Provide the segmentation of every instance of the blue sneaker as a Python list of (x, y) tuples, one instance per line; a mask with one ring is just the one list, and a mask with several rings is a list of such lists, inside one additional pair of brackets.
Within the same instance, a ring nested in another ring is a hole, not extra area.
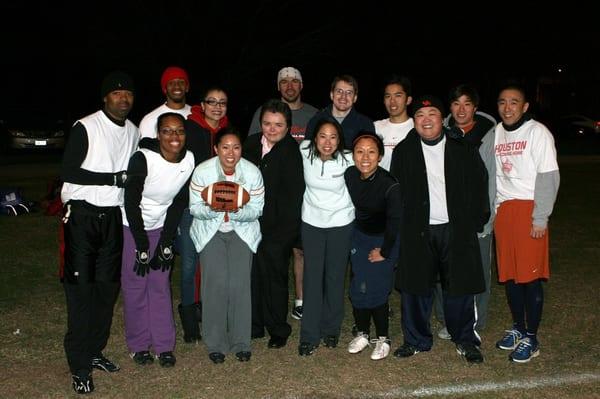
[(519, 363), (527, 363), (533, 358), (539, 356), (539, 347), (538, 342), (534, 344), (530, 338), (523, 338), (519, 343), (515, 350), (509, 355), (509, 360)]
[(496, 342), (496, 347), (500, 349), (507, 350), (513, 350), (517, 347), (519, 343), (523, 338), (523, 334), (515, 329), (510, 330), (505, 330), (506, 333), (502, 339)]

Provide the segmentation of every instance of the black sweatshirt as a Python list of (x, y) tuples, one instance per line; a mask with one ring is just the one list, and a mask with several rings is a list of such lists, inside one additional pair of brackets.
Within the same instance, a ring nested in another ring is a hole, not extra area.
[(385, 236), (380, 253), (384, 258), (388, 258), (399, 232), (401, 210), (400, 189), (398, 182), (389, 172), (379, 166), (369, 178), (363, 180), (360, 175), (360, 171), (353, 165), (346, 170), (344, 177), (352, 200), (355, 207), (355, 227), (365, 234), (375, 236)]

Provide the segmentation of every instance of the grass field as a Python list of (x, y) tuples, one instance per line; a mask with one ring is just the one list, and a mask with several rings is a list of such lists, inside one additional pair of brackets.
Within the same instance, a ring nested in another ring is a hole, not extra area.
[[(184, 344), (179, 332), (176, 350), (177, 364), (175, 368), (163, 370), (160, 366), (137, 367), (128, 356), (125, 344), (121, 301), (117, 302), (111, 338), (104, 354), (121, 364), (122, 370), (112, 375), (94, 371), (96, 390), (91, 397), (106, 398), (338, 398), (453, 397), (499, 398), (600, 398), (600, 184), (600, 157), (561, 157), (561, 188), (551, 224), (551, 279), (545, 286), (545, 310), (539, 333), (542, 354), (526, 365), (511, 364), (507, 359), (507, 352), (494, 349), (494, 342), (511, 323), (502, 285), (493, 284), (488, 328), (483, 333), (484, 364), (468, 365), (456, 353), (452, 344), (435, 338), (433, 350), (407, 359), (388, 358), (377, 363), (369, 359), (369, 351), (355, 355), (348, 354), (345, 347), (351, 338), (352, 313), (348, 304), (339, 348), (335, 349), (319, 348), (313, 356), (304, 359), (297, 355), (299, 323), (291, 318), (293, 333), (286, 347), (278, 350), (266, 349), (267, 338), (253, 341), (253, 357), (249, 363), (241, 363), (228, 356), (224, 364), (214, 365), (209, 361), (205, 346)], [(64, 293), (57, 277), (57, 219), (37, 213), (18, 217), (0, 217), (0, 398), (51, 398), (76, 397), (70, 386), (70, 377), (62, 346), (66, 323)], [(38, 199), (45, 193), (47, 180), (57, 174), (58, 164), (3, 166), (0, 171), (0, 185), (19, 185), (29, 199)], [(401, 344), (398, 294), (393, 292), (391, 302), (395, 312), (391, 322), (392, 347)], [(178, 269), (172, 275), (174, 303), (178, 302)], [(434, 321), (431, 327), (437, 332), (438, 326)]]

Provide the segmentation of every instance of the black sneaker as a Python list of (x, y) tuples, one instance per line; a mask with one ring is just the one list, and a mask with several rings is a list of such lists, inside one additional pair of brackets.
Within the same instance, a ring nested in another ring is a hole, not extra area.
[(287, 337), (283, 337), (274, 335), (269, 339), (268, 344), (268, 348), (276, 349), (284, 347), (287, 343)]
[(405, 343), (397, 349), (395, 350), (394, 355), (396, 357), (401, 357), (403, 358), (412, 356), (419, 352), (419, 350), (415, 347), (407, 343)]
[(171, 351), (167, 351), (169, 352), (163, 352), (159, 354), (157, 358), (158, 358), (160, 366), (167, 368), (169, 367), (173, 367), (176, 363), (176, 359), (174, 355)]
[(301, 342), (298, 349), (299, 351), (299, 355), (302, 356), (309, 356), (313, 354), (317, 346), (307, 342)]
[(93, 392), (95, 387), (94, 386), (91, 372), (85, 370), (72, 375), (72, 386), (75, 392), (79, 394), (87, 394)]
[(139, 352), (131, 353), (130, 356), (134, 361), (135, 363), (139, 365), (143, 365), (152, 364), (154, 360), (152, 356), (149, 351), (141, 351)]
[(456, 344), (457, 353), (465, 358), (467, 362), (472, 363), (482, 363), (484, 359), (482, 354), (479, 348), (475, 345), (471, 343), (464, 343), (460, 344)]
[(324, 346), (328, 348), (336, 348), (338, 343), (338, 336), (333, 335), (329, 335), (323, 338)]
[(292, 310), (291, 315), (293, 318), (297, 320), (301, 320), (302, 319), (303, 311), (303, 306), (295, 306)]
[(219, 364), (224, 362), (225, 360), (225, 356), (223, 353), (217, 352), (213, 352), (209, 353), (209, 359), (215, 364)]
[(101, 353), (92, 358), (92, 362), (91, 363), (92, 367), (103, 371), (110, 372), (116, 372), (120, 370), (120, 366), (114, 363), (108, 359)]
[(235, 356), (236, 356), (237, 360), (241, 362), (246, 362), (250, 360), (251, 358), (251, 352), (249, 351), (239, 351), (241, 352), (237, 352)]

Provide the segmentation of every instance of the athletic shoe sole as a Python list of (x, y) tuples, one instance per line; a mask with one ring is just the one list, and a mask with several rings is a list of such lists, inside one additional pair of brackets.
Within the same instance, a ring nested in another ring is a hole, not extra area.
[(113, 363), (107, 364), (103, 362), (96, 362), (92, 361), (92, 367), (109, 373), (116, 372), (120, 370), (120, 366), (117, 365)]
[(540, 351), (538, 350), (534, 352), (532, 352), (530, 357), (526, 359), (520, 360), (515, 359), (510, 356), (509, 355), (509, 360), (513, 362), (520, 363), (526, 363), (530, 361), (531, 359), (536, 357), (539, 356)]

